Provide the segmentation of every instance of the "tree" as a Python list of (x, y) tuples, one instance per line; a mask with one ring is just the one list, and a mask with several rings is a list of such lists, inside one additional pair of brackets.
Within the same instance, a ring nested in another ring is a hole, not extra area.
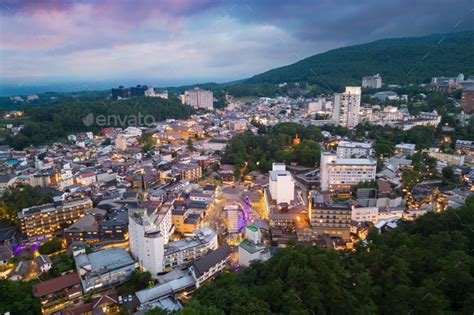
[(470, 250), (474, 241), (474, 235), (471, 230), (474, 225), (474, 203), (469, 197), (466, 205), (457, 209), (449, 209), (441, 213), (429, 213), (412, 222), (401, 222), (397, 228), (383, 235), (372, 229), (364, 243), (357, 243), (355, 251), (339, 252), (308, 246), (294, 245), (278, 250), (270, 260), (264, 263), (256, 262), (240, 272), (225, 274), (196, 290), (191, 300), (178, 314), (203, 314), (203, 307), (218, 310), (223, 314), (245, 314), (249, 313), (268, 314), (324, 314), (345, 313), (368, 314), (401, 314), (405, 313), (428, 314), (472, 314), (474, 302), (474, 253)]
[(41, 314), (40, 301), (32, 295), (32, 286), (31, 282), (0, 280), (0, 313), (4, 313), (9, 312), (13, 315), (32, 315)]
[(8, 188), (2, 197), (0, 197), (0, 218), (8, 220), (13, 222), (17, 222), (17, 214), (21, 209), (26, 208), (37, 205), (48, 203), (52, 201), (52, 194), (51, 190), (46, 190), (28, 185), (17, 185), (19, 186)]
[(452, 183), (456, 181), (454, 172), (453, 168), (448, 166), (442, 169), (442, 174), (444, 181), (448, 183)]
[(63, 249), (62, 246), (62, 239), (58, 237), (56, 237), (51, 240), (49, 240), (41, 244), (38, 249), (39, 253), (48, 255), (54, 253)]

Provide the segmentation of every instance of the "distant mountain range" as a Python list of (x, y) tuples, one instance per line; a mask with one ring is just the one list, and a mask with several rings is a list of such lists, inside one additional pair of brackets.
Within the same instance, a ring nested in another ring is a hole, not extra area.
[[(299, 61), (293, 64), (273, 69), (246, 79), (225, 83), (206, 83), (167, 87), (174, 94), (196, 86), (221, 92), (226, 91), (237, 96), (251, 95), (266, 96), (281, 92), (275, 85), (284, 82), (291, 83), (302, 82), (317, 86), (324, 90), (339, 90), (348, 85), (360, 85), (363, 76), (373, 75), (378, 73), (382, 76), (384, 84), (400, 84), (429, 82), (430, 78), (434, 76), (454, 76), (461, 72), (467, 75), (474, 75), (474, 31), (459, 32), (442, 34), (435, 34), (427, 36), (384, 39), (368, 43), (340, 48), (317, 54)], [(33, 93), (42, 93), (47, 91), (66, 92), (85, 90), (84, 86), (89, 86), (94, 90), (103, 90), (108, 83), (104, 82), (76, 83), (46, 86), (24, 86), (7, 86), (0, 81), (0, 95), (23, 95)], [(129, 85), (142, 84), (138, 81)], [(111, 86), (120, 85), (126, 85), (122, 82)]]
[(391, 84), (421, 83), (430, 81), (430, 77), (444, 75), (454, 76), (460, 73), (474, 76), (474, 31), (430, 35), (429, 36), (385, 39), (363, 44), (336, 49), (306, 58), (293, 64), (270, 70), (239, 82), (246, 84), (275, 84), (285, 82), (305, 82), (317, 85), (323, 88), (339, 89), (343, 86), (354, 84), (360, 85), (362, 77), (378, 73), (382, 76), (384, 83)]

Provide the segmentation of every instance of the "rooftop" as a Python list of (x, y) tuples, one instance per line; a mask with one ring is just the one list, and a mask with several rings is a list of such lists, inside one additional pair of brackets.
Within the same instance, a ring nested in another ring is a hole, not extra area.
[(265, 249), (265, 247), (262, 243), (256, 244), (247, 239), (244, 239), (239, 245), (241, 248), (250, 253), (255, 253)]
[(80, 280), (78, 274), (74, 272), (48, 280), (39, 283), (33, 286), (33, 295), (37, 297), (41, 297), (70, 287), (76, 285), (80, 285)]
[(228, 244), (224, 244), (216, 250), (211, 251), (199, 259), (193, 262), (192, 266), (196, 276), (198, 278), (205, 273), (214, 266), (229, 256), (231, 252), (231, 248)]
[(91, 271), (112, 270), (119, 268), (123, 266), (134, 264), (134, 262), (128, 253), (124, 250), (120, 248), (111, 248), (89, 254), (83, 254), (76, 256), (76, 263), (79, 266), (84, 266), (87, 264), (91, 264)]

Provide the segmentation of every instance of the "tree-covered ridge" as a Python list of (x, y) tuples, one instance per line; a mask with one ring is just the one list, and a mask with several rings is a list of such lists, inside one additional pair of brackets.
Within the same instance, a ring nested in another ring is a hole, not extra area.
[[(69, 99), (42, 106), (30, 106), (25, 108), (25, 115), (31, 119), (17, 136), (7, 138), (6, 142), (15, 148), (20, 149), (30, 145), (38, 145), (64, 139), (69, 134), (84, 131), (98, 132), (103, 127), (121, 127), (125, 128), (130, 125), (147, 123), (151, 121), (161, 121), (167, 119), (186, 119), (195, 111), (190, 107), (179, 103), (177, 99), (166, 99), (146, 97), (137, 97), (128, 100), (116, 101), (106, 100), (82, 100), (74, 101)], [(105, 124), (98, 125), (95, 119), (101, 116), (109, 118)], [(145, 120), (146, 115), (153, 117)], [(142, 118), (139, 121), (139, 113)]]
[(474, 310), (474, 232), (474, 200), (472, 196), (462, 208), (448, 210), (442, 213), (430, 213), (413, 222), (405, 222), (387, 234), (370, 233), (367, 242), (359, 243), (355, 252), (345, 252), (327, 251), (313, 247), (291, 246), (280, 250), (268, 261), (255, 263), (242, 272), (227, 274), (197, 290), (190, 304), (185, 307), (183, 314), (202, 314), (211, 310), (216, 314), (472, 314)]
[[(321, 149), (318, 142), (322, 140), (321, 130), (314, 126), (310, 126), (306, 127), (302, 125), (293, 123), (283, 123), (272, 127), (268, 133), (256, 135), (249, 131), (236, 135), (226, 147), (222, 160), (223, 163), (227, 163), (236, 164), (237, 168), (245, 167), (246, 170), (251, 171), (257, 169), (264, 171), (271, 169), (272, 162), (296, 162), (302, 165), (314, 167), (319, 161)], [(293, 141), (297, 134), (300, 141), (300, 144), (294, 144)], [(262, 125), (259, 129), (265, 129)]]
[(454, 76), (459, 73), (474, 74), (474, 31), (432, 35), (421, 37), (399, 38), (378, 40), (370, 43), (340, 48), (312, 56), (290, 65), (270, 70), (247, 79), (242, 83), (253, 84), (291, 82), (305, 82), (319, 86), (325, 89), (329, 88), (336, 90), (344, 86), (353, 84), (360, 85), (363, 76), (380, 73), (385, 83), (390, 84), (404, 84), (428, 82), (432, 76)]

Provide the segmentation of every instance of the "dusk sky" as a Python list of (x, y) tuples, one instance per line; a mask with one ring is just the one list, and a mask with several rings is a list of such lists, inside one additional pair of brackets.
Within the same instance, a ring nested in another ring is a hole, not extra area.
[(28, 1), (0, 0), (0, 59), (1, 85), (36, 85), (72, 82), (149, 83), (158, 86), (210, 81), (221, 82), (245, 78), (272, 68), (292, 63), (314, 54), (338, 47), (390, 37), (413, 36), (473, 29), (474, 4), (473, 0), (429, 1), (406, 0), (326, 1), (225, 1), (201, 0), (192, 1), (176, 0), (154, 1), (111, 0), (99, 1)]

